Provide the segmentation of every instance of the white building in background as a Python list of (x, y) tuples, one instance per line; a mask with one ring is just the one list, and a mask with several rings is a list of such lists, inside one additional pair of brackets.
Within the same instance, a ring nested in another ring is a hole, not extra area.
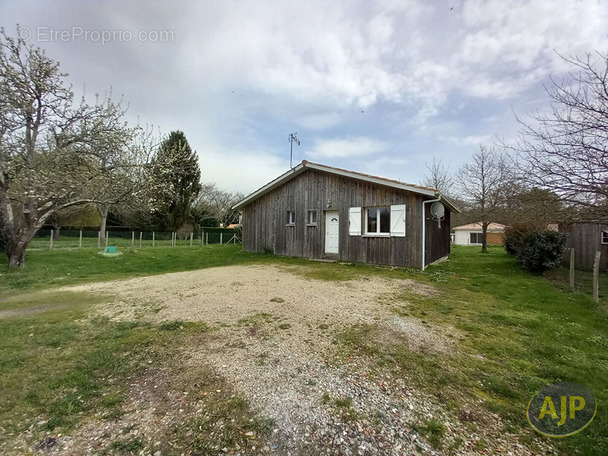
[[(481, 222), (478, 222), (459, 226), (453, 228), (454, 234), (453, 243), (456, 245), (481, 245), (482, 241), (482, 226)], [(507, 226), (497, 223), (490, 223), (487, 230), (487, 245), (502, 245), (504, 241), (504, 231)]]

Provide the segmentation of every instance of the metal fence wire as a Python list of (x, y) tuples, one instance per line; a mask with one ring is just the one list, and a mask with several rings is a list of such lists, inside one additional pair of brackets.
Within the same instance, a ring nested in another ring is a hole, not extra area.
[(30, 244), (30, 248), (48, 249), (61, 248), (103, 248), (107, 246), (140, 248), (162, 246), (199, 246), (213, 244), (224, 244), (241, 243), (239, 230), (216, 228), (203, 229), (195, 232), (188, 233), (141, 231), (107, 228), (105, 241), (100, 234), (99, 230), (87, 229), (62, 229), (58, 230), (47, 228), (43, 228), (37, 232)]

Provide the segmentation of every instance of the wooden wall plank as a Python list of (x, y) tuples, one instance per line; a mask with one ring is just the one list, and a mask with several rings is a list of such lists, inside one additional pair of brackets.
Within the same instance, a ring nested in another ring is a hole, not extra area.
[(568, 235), (567, 248), (563, 258), (568, 262), (570, 254), (569, 247), (575, 247), (575, 269), (592, 271), (596, 251), (601, 251), (600, 266), (600, 270), (604, 271), (608, 270), (608, 244), (601, 244), (601, 234), (603, 230), (608, 230), (608, 225), (596, 223), (576, 223), (569, 225), (560, 226), (560, 231), (564, 232)]
[[(412, 267), (421, 267), (421, 213), (422, 195), (316, 170), (308, 170), (259, 198), (243, 208), (243, 250), (248, 251), (259, 251), (271, 250), (278, 255), (317, 258), (323, 258), (325, 249), (325, 211), (338, 210), (340, 219), (339, 235), (340, 239), (339, 259), (344, 261)], [(350, 236), (348, 228), (348, 211), (350, 207), (387, 207), (394, 204), (406, 204), (406, 237)], [(428, 264), (448, 254), (450, 246), (449, 229), (449, 211), (446, 211), (446, 217), (440, 230), (435, 222), (427, 224), (426, 252)], [(306, 226), (307, 210), (317, 210), (317, 226)], [(287, 212), (294, 209), (296, 213), (296, 226), (287, 226)]]

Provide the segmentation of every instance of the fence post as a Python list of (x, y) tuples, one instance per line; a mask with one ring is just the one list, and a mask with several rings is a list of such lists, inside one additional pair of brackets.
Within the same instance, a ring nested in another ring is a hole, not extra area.
[(599, 271), (600, 257), (601, 253), (600, 251), (596, 251), (593, 268), (593, 298), (597, 303), (599, 300)]
[(53, 237), (54, 231), (52, 228), (50, 231), (50, 237), (49, 250), (52, 250), (53, 246)]
[(106, 231), (105, 244), (107, 248), (109, 241), (109, 231)]
[(143, 232), (140, 231), (139, 245), (140, 249), (142, 246), (142, 242)]
[(132, 247), (134, 247), (134, 242), (135, 238), (134, 235), (134, 231), (132, 231)]
[(173, 232), (172, 235), (172, 247), (175, 247), (176, 245), (176, 232)]
[(570, 287), (572, 291), (575, 291), (575, 248), (571, 248), (570, 251), (570, 262), (569, 275)]
[(154, 248), (155, 244), (155, 233), (153, 230), (152, 235), (152, 245)]
[(204, 244), (204, 233), (202, 230), (201, 235), (201, 246), (205, 245)]
[(223, 243), (223, 232), (220, 232), (220, 245), (224, 244)]
[(79, 241), (79, 248), (82, 248), (82, 230), (80, 230)]
[(206, 245), (207, 245), (209, 244), (208, 239), (208, 234), (210, 233), (205, 233)]
[(194, 246), (193, 245), (193, 234), (191, 231), (190, 238), (190, 247)]

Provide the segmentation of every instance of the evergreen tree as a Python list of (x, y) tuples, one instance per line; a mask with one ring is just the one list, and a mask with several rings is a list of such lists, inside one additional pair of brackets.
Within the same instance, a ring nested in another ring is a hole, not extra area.
[(192, 150), (183, 131), (172, 131), (160, 145), (152, 166), (153, 201), (155, 224), (162, 231), (176, 231), (191, 221), (191, 207), (201, 189), (200, 179), (201, 175), (196, 152)]

